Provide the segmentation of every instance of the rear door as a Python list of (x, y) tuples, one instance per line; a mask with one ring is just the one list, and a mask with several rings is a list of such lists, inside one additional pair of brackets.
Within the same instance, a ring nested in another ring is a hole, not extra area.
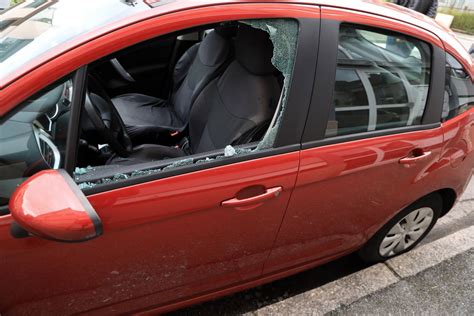
[(436, 175), (432, 173), (440, 167), (438, 163), (443, 143), (443, 134), (440, 125), (444, 78), (444, 55), (439, 39), (426, 31), (409, 27), (405, 24), (366, 14), (324, 7), (322, 11), (322, 28), (317, 73), (312, 102), (303, 140), (300, 169), (295, 189), (274, 249), (265, 267), (266, 273), (300, 264), (325, 261), (357, 249), (375, 232), (398, 211), (419, 198), (436, 189)]

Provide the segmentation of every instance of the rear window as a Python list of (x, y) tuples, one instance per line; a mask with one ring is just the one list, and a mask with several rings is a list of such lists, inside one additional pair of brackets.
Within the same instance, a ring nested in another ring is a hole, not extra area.
[(380, 30), (351, 25), (342, 25), (340, 31), (338, 57), (333, 104), (326, 132), (326, 137), (332, 137), (421, 124), (421, 120), (425, 109), (429, 86), (431, 69), (431, 50), (428, 44), (401, 34), (390, 33)]

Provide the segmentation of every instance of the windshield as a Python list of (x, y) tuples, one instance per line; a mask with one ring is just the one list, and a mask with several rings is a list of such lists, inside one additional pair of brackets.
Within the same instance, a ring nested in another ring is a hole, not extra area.
[(13, 73), (22, 66), (59, 45), (73, 39), (82, 34), (139, 12), (150, 9), (145, 3), (138, 1), (133, 5), (128, 4), (120, 0), (105, 0), (95, 1), (73, 0), (28, 0), (10, 9), (0, 13), (0, 82)]

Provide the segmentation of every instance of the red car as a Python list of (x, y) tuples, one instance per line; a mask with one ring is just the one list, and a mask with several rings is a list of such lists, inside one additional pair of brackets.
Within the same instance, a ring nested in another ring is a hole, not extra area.
[(427, 17), (396, 5), (374, 1), (133, 0), (121, 1), (37, 0), (24, 2), (0, 14), (0, 272), (0, 311), (4, 314), (100, 314), (166, 312), (285, 277), (356, 251), (368, 262), (382, 261), (412, 249), (453, 206), (471, 178), (474, 165), (474, 66), (470, 55), (452, 35)]

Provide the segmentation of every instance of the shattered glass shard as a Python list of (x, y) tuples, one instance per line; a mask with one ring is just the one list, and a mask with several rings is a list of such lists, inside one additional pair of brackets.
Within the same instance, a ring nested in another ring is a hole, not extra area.
[(163, 168), (163, 172), (165, 170), (176, 168), (179, 167), (193, 164), (194, 160), (193, 158), (187, 158), (175, 162)]
[(234, 147), (230, 145), (227, 145), (224, 150), (224, 156), (227, 157), (231, 157), (235, 155), (236, 155), (237, 152), (236, 151)]
[(283, 19), (263, 19), (261, 20), (249, 20), (241, 22), (264, 31), (268, 33), (274, 47), (272, 60), (272, 64), (281, 72), (284, 77), (283, 89), (278, 107), (269, 129), (257, 147), (257, 150), (270, 149), (273, 145), (287, 105), (288, 93), (291, 82), (296, 55), (298, 31), (298, 24), (295, 20)]

